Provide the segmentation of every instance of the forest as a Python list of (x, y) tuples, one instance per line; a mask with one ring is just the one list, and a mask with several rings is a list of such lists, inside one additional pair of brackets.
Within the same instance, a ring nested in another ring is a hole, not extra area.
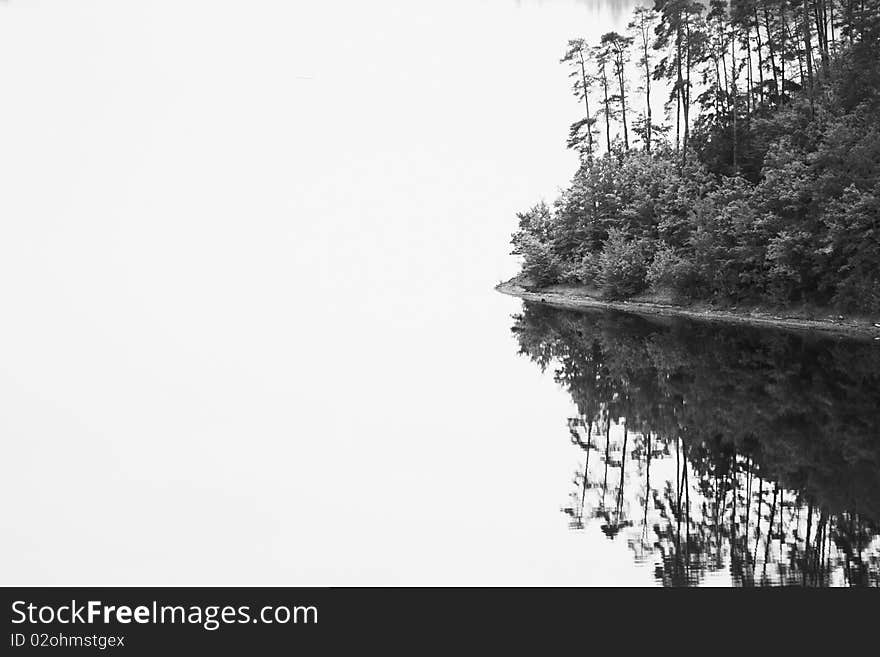
[(875, 317), (880, 307), (880, 0), (710, 0), (707, 4), (686, 0), (656, 0), (653, 7), (637, 7), (625, 33), (607, 32), (596, 44), (573, 38), (563, 54), (583, 116), (569, 127), (568, 146), (579, 153), (580, 165), (571, 182), (552, 203), (541, 202), (518, 215), (518, 228), (512, 237), (513, 253), (522, 257), (524, 278), (537, 288), (555, 284), (586, 285), (607, 299), (654, 295), (679, 303), (698, 301), (724, 305), (752, 303), (776, 307), (818, 307)]

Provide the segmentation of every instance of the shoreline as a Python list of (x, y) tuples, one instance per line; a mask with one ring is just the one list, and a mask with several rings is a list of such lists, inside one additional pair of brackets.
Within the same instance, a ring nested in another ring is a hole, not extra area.
[(588, 308), (604, 309), (651, 316), (679, 316), (700, 321), (718, 322), (729, 324), (743, 324), (759, 327), (772, 327), (813, 333), (818, 332), (856, 338), (880, 340), (880, 324), (866, 319), (819, 319), (801, 316), (780, 316), (768, 311), (739, 311), (712, 309), (701, 309), (667, 303), (632, 300), (603, 300), (590, 295), (581, 289), (556, 286), (529, 290), (521, 284), (518, 276), (495, 286), (496, 292), (561, 309), (576, 310)]

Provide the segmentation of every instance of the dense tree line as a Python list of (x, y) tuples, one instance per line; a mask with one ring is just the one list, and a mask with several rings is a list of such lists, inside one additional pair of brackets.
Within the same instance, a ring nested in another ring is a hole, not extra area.
[[(657, 0), (653, 8), (637, 7), (626, 35), (608, 32), (593, 46), (580, 39), (570, 41), (562, 61), (571, 67), (574, 91), (585, 113), (569, 130), (568, 146), (580, 152), (582, 162), (569, 187), (551, 204), (541, 203), (518, 215), (519, 226), (513, 237), (514, 253), (523, 256), (523, 272), (536, 285), (570, 283), (594, 286), (605, 296), (620, 298), (650, 292), (687, 300), (831, 306), (847, 311), (880, 312), (880, 0), (709, 0), (708, 5), (688, 0)], [(664, 112), (651, 111), (662, 99)]]

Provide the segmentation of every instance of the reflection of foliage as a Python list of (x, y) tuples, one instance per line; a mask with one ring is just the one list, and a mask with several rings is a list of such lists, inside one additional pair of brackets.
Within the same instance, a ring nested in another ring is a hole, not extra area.
[(586, 466), (577, 475), (573, 506), (566, 509), (575, 528), (596, 517), (609, 538), (625, 535), (639, 558), (653, 557), (659, 581), (670, 586), (697, 583), (710, 572), (728, 569), (735, 582), (746, 586), (773, 583), (824, 584), (835, 583), (880, 584), (880, 353), (872, 344), (801, 336), (784, 332), (712, 326), (679, 320), (647, 320), (636, 316), (604, 312), (576, 313), (527, 304), (513, 325), (521, 350), (570, 393), (580, 416), (569, 420), (571, 438), (585, 453)]

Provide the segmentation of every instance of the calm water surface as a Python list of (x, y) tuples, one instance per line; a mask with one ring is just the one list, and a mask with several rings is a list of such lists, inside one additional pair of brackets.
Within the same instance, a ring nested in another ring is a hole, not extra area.
[(628, 545), (636, 564), (650, 566), (658, 583), (669, 585), (879, 585), (880, 574), (880, 353), (874, 343), (631, 315), (609, 312), (569, 312), (527, 304), (512, 325), (522, 353), (568, 392), (575, 407), (566, 420), (570, 439), (581, 459), (572, 479), (571, 502), (563, 509), (575, 531), (597, 525), (610, 541)]
[[(0, 582), (7, 584), (605, 584), (876, 581), (871, 543), (877, 506), (868, 491), (877, 472), (877, 384), (868, 347), (799, 346), (784, 338), (751, 344), (693, 330), (636, 326), (626, 318), (555, 317), (493, 292), (492, 286), (518, 268), (506, 251), (516, 212), (557, 192), (575, 170), (575, 155), (563, 149), (569, 124), (581, 116), (560, 59), (568, 38), (624, 28), (631, 3), (594, 1), (362, 2), (20, 0), (0, 5), (0, 181), (0, 428), (3, 452), (0, 461)], [(605, 368), (595, 382), (553, 374), (559, 368)]]

